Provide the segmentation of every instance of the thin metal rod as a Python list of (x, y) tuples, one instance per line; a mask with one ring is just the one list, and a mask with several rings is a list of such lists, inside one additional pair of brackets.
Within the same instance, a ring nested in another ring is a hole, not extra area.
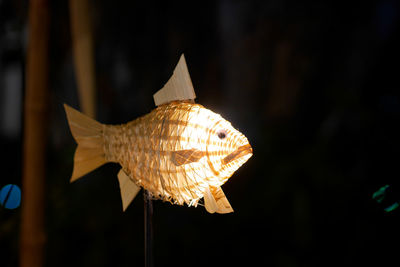
[(153, 213), (153, 208), (151, 196), (147, 190), (144, 190), (144, 217), (145, 239), (145, 267), (153, 267), (153, 219), (152, 221)]

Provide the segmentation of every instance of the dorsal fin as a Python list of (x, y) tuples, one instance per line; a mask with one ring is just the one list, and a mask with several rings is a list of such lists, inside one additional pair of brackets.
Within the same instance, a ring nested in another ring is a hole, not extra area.
[(181, 100), (192, 100), (196, 98), (196, 97), (190, 76), (189, 74), (184, 55), (182, 54), (178, 63), (174, 70), (173, 74), (164, 87), (154, 94), (153, 96), (156, 106), (158, 106), (172, 101)]

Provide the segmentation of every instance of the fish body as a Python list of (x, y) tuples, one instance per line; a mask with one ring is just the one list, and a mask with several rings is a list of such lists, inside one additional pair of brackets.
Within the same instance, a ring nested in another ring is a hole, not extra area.
[(226, 120), (217, 114), (199, 104), (187, 101), (173, 101), (161, 105), (149, 113), (128, 123), (120, 125), (104, 125), (65, 105), (66, 112), (72, 133), (78, 145), (75, 155), (74, 169), (71, 181), (75, 180), (103, 164), (107, 162), (119, 163), (122, 168), (118, 175), (124, 211), (142, 186), (149, 191), (153, 197), (179, 205), (197, 206), (200, 199), (204, 197), (206, 209), (210, 212), (228, 213), (233, 211), (223, 192), (220, 187), (230, 178), (237, 169), (251, 157), (252, 149), (246, 137), (238, 131)]

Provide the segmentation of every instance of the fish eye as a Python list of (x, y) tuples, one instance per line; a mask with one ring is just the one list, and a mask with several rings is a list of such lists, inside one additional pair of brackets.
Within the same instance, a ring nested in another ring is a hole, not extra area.
[(220, 130), (217, 132), (217, 136), (218, 134), (219, 139), (223, 140), (224, 139), (227, 137), (227, 134), (225, 130)]

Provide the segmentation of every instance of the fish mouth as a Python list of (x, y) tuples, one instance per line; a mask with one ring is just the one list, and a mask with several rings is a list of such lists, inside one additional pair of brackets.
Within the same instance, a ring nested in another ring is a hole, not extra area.
[(253, 153), (252, 146), (251, 148), (250, 144), (246, 144), (239, 147), (233, 152), (231, 153), (222, 160), (223, 164), (227, 164), (237, 159), (246, 155), (251, 154)]

